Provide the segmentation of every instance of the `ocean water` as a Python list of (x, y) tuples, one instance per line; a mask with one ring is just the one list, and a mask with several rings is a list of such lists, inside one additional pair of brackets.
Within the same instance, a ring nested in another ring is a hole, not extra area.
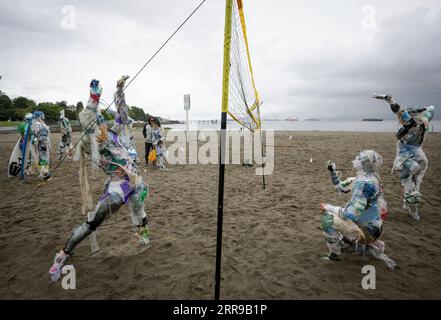
[[(275, 121), (262, 121), (262, 127), (265, 129), (272, 129), (278, 131), (334, 131), (357, 132), (395, 132), (398, 130), (399, 126), (398, 122), (390, 120), (384, 121), (301, 121), (290, 121), (279, 120)], [(190, 122), (190, 130), (218, 130), (220, 127), (220, 120), (216, 123), (206, 122)], [(432, 121), (430, 124), (430, 132), (441, 132), (441, 121)], [(186, 126), (185, 124), (168, 124), (163, 126), (175, 129), (181, 129), (185, 130)], [(227, 127), (233, 129), (239, 129), (240, 125), (233, 121), (228, 121)]]

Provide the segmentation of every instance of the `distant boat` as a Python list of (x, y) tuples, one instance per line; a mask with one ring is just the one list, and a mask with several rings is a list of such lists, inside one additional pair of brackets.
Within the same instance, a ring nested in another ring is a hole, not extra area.
[(298, 121), (298, 119), (296, 118), (291, 118), (289, 117), (285, 120), (288, 121)]
[(319, 119), (315, 118), (309, 118), (305, 119), (305, 121), (319, 121)]
[(361, 121), (367, 122), (369, 121), (372, 122), (379, 122), (383, 121), (383, 119), (371, 118), (366, 118)]

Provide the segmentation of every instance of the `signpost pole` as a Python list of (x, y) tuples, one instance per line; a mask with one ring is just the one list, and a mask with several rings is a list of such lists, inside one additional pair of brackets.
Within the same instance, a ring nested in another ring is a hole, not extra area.
[(189, 111), (187, 108), (186, 113), (186, 127), (187, 141), (189, 137)]
[(190, 94), (186, 94), (185, 96), (184, 94), (184, 108), (186, 111), (186, 130), (187, 142), (189, 139), (189, 119), (190, 101)]

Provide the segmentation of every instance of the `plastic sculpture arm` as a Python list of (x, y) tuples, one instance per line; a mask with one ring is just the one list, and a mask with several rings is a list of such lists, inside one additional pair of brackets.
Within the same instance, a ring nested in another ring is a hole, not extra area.
[(384, 100), (389, 103), (391, 108), (392, 112), (396, 113), (403, 110), (403, 109), (395, 100), (391, 95), (383, 94), (375, 94), (374, 93), (373, 98), (380, 100)]
[(338, 192), (346, 193), (350, 192), (352, 188), (352, 184), (355, 179), (354, 177), (351, 177), (343, 181), (341, 181), (339, 174), (336, 170), (336, 166), (334, 162), (329, 160), (326, 164), (327, 169), (330, 171), (332, 184), (335, 187)]
[(116, 91), (114, 95), (115, 103), (119, 119), (117, 119), (117, 121), (124, 125), (127, 125), (129, 116), (128, 114), (129, 110), (127, 105), (125, 99), (124, 89), (126, 80), (129, 79), (129, 76), (122, 76), (117, 82)]
[(389, 103), (390, 106), (393, 113), (397, 115), (398, 119), (403, 126), (397, 134), (397, 138), (400, 139), (404, 137), (409, 131), (409, 130), (417, 125), (416, 121), (413, 119), (407, 110), (401, 107), (391, 95), (383, 95), (373, 94), (373, 98), (381, 100), (384, 100)]

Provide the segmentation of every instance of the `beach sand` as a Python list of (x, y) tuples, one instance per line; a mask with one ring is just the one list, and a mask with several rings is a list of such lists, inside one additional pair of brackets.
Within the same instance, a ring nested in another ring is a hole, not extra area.
[[(429, 169), (422, 186), (424, 198), (420, 222), (415, 221), (403, 211), (398, 173), (390, 173), (395, 153), (395, 139), (392, 133), (287, 132), (276, 134), (274, 173), (266, 178), (267, 187), (263, 191), (261, 177), (255, 175), (255, 169), (229, 164), (226, 169), (221, 298), (228, 299), (441, 299), (441, 134), (428, 135), (424, 148), (429, 160)], [(0, 167), (4, 168), (4, 174), (0, 175), (1, 200), (0, 209), (0, 299), (213, 299), (217, 208), (218, 165), (168, 165), (168, 172), (149, 168), (143, 176), (150, 186), (150, 194), (146, 204), (152, 241), (146, 248), (139, 248), (131, 230), (131, 223), (128, 211), (125, 207), (104, 222), (97, 234), (101, 251), (91, 255), (89, 238), (77, 247), (74, 257), (66, 262), (75, 266), (77, 282), (75, 290), (64, 290), (59, 282), (51, 284), (48, 270), (56, 251), (61, 249), (74, 227), (85, 220), (81, 215), (78, 179), (78, 163), (67, 161), (57, 170), (52, 180), (42, 186), (32, 199), (25, 203), (40, 182), (34, 175), (26, 184), (6, 177), (7, 163), (17, 138), (15, 134), (0, 135)], [(374, 149), (385, 158), (381, 173), (389, 210), (382, 237), (386, 244), (386, 253), (398, 263), (401, 270), (389, 271), (382, 261), (347, 253), (341, 262), (325, 262), (318, 260), (327, 250), (320, 227), (320, 202), (344, 205), (349, 196), (337, 194), (331, 184), (329, 174), (324, 165), (326, 159), (333, 159), (345, 178), (354, 174), (350, 161), (362, 149)], [(362, 267), (369, 264), (376, 268), (376, 290), (362, 290)], [(99, 170), (89, 177), (95, 202), (101, 193), (105, 177)], [(139, 155), (144, 153), (141, 132), (136, 130), (135, 134)], [(52, 160), (61, 135), (52, 134)]]

